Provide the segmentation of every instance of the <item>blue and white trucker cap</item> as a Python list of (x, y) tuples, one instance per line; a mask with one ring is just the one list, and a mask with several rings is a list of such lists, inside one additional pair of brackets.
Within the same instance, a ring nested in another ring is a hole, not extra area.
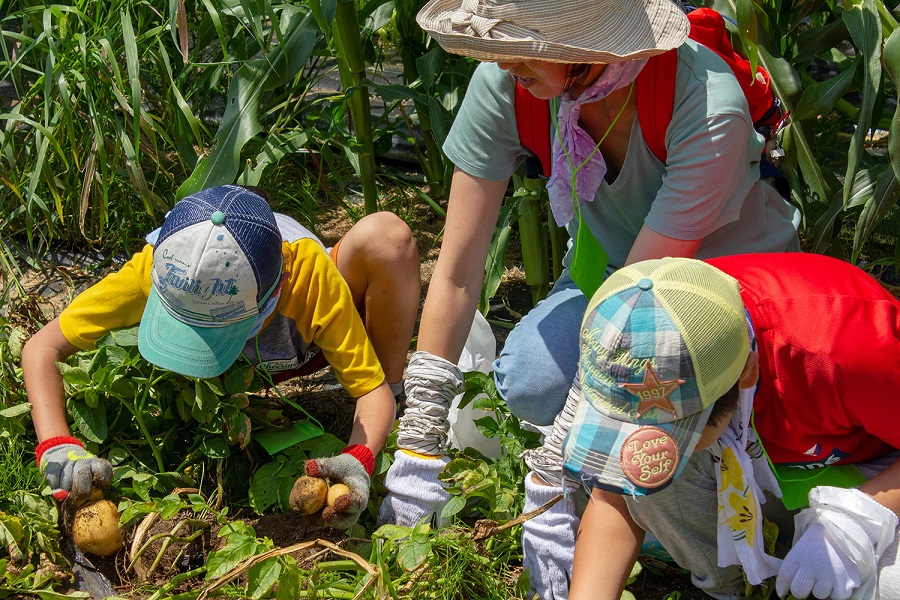
[(281, 237), (273, 212), (262, 197), (244, 188), (230, 185), (205, 189), (179, 201), (166, 217), (154, 247), (151, 290), (139, 329), (138, 348), (143, 357), (155, 365), (188, 376), (203, 378), (215, 377), (225, 371), (238, 357), (260, 314), (260, 309), (278, 286), (283, 264)]
[(641, 497), (664, 489), (682, 472), (705, 428), (714, 403), (738, 381), (750, 350), (744, 307), (737, 280), (707, 264), (693, 259), (667, 258), (636, 263), (621, 269), (609, 277), (591, 298), (583, 320), (580, 338), (579, 379), (582, 391), (563, 450), (565, 474), (588, 486)]

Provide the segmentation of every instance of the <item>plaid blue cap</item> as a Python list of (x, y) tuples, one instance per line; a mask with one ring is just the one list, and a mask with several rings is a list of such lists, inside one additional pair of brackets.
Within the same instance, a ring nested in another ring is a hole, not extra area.
[(272, 210), (262, 197), (240, 186), (218, 186), (203, 190), (179, 201), (166, 217), (155, 244), (151, 289), (139, 329), (139, 350), (147, 360), (161, 367), (186, 375), (205, 378), (219, 375), (237, 359), (260, 313), (260, 308), (276, 288), (283, 269), (281, 236)]
[(743, 308), (736, 281), (705, 263), (684, 259), (662, 259), (626, 267), (608, 279), (591, 300), (582, 324), (579, 369), (581, 392), (572, 427), (563, 446), (567, 474), (591, 486), (633, 495), (644, 495), (663, 489), (682, 472), (706, 425), (714, 402), (737, 381), (749, 351)]

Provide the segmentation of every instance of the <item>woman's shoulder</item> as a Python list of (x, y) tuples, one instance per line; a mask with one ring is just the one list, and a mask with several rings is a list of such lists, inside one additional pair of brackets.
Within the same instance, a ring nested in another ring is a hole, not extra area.
[(467, 94), (473, 90), (477, 93), (487, 93), (504, 97), (511, 97), (515, 86), (515, 80), (509, 72), (500, 68), (496, 63), (490, 62), (483, 62), (478, 65), (473, 73), (469, 83)]
[(746, 112), (746, 99), (742, 90), (730, 67), (719, 55), (702, 44), (689, 39), (678, 49), (678, 63), (676, 69), (675, 92), (676, 102), (679, 97), (684, 101), (693, 101), (699, 105), (705, 105), (708, 111), (717, 112)]

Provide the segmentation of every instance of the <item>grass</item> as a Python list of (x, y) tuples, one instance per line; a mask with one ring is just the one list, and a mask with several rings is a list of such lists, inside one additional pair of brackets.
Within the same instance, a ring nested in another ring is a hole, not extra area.
[(0, 432), (0, 498), (10, 498), (16, 490), (39, 490), (42, 486), (42, 477), (35, 466), (33, 458), (33, 448), (20, 435), (3, 435), (9, 432)]

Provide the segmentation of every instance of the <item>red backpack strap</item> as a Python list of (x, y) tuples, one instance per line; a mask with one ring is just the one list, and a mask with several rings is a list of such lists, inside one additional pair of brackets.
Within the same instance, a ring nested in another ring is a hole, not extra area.
[(738, 53), (732, 45), (723, 16), (717, 11), (707, 8), (699, 8), (688, 13), (687, 17), (690, 23), (690, 38), (712, 50), (726, 62), (736, 77), (747, 99), (753, 121), (756, 126), (772, 125), (780, 119), (780, 115), (768, 73), (758, 65), (755, 74), (751, 74), (751, 63)]
[(548, 100), (537, 98), (529, 92), (516, 83), (514, 101), (517, 129), (521, 143), (527, 149), (535, 154), (539, 160), (544, 176), (549, 177), (552, 169), (550, 113), (550, 104)]
[(665, 143), (665, 134), (671, 120), (674, 104), (675, 71), (677, 64), (677, 48), (650, 58), (635, 80), (638, 117), (644, 139), (652, 153), (663, 163), (668, 159)]

